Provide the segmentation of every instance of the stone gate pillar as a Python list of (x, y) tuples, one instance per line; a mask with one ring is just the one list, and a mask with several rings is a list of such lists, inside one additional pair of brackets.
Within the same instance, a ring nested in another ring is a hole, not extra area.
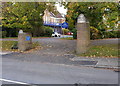
[(29, 33), (25, 33), (21, 30), (20, 29), (18, 36), (18, 48), (21, 52), (22, 51), (28, 50), (32, 48), (32, 35)]
[(80, 14), (77, 20), (77, 42), (76, 53), (79, 54), (84, 53), (89, 49), (90, 37), (90, 33), (89, 22), (88, 22), (83, 14)]

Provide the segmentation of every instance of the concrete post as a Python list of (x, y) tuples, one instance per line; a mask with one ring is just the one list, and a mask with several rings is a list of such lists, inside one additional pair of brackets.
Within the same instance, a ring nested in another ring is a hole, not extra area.
[(22, 51), (28, 50), (32, 48), (32, 38), (31, 34), (27, 33), (23, 33), (22, 29), (21, 31), (20, 29), (18, 36), (18, 48), (21, 52)]
[(89, 22), (87, 22), (85, 16), (82, 14), (80, 14), (77, 21), (77, 44), (76, 53), (79, 54), (84, 53), (89, 49), (90, 37), (90, 33)]

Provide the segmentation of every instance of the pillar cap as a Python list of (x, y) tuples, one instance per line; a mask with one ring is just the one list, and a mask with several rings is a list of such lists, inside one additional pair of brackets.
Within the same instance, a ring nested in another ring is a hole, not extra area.
[(19, 30), (19, 34), (22, 34), (23, 32), (23, 30)]
[(87, 22), (85, 17), (84, 14), (81, 14), (78, 16), (77, 23), (86, 23)]

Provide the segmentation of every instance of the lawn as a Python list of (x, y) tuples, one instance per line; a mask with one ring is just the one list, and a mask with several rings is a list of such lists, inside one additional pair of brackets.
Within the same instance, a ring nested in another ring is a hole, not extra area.
[[(118, 45), (116, 44), (104, 44), (106, 45), (101, 45), (91, 46), (87, 52), (79, 55), (77, 56), (91, 57), (109, 57), (107, 58), (119, 57), (118, 54), (119, 56), (120, 49), (118, 49)], [(65, 38), (60, 38), (62, 39), (69, 40), (73, 40), (73, 37), (69, 37)]]
[[(1, 46), (0, 49), (0, 50), (5, 51), (16, 51), (17, 53), (18, 49), (12, 49), (10, 48), (19, 42), (16, 41), (0, 41)], [(40, 45), (39, 44), (38, 42), (33, 42), (32, 45), (33, 48), (35, 48)]]
[(118, 57), (118, 52), (120, 52), (120, 49), (118, 49), (118, 45), (116, 44), (111, 44), (113, 45), (109, 44), (106, 44), (106, 45), (92, 46), (90, 48), (86, 53), (78, 55), (80, 56), (91, 57), (109, 57), (107, 58), (114, 57)]

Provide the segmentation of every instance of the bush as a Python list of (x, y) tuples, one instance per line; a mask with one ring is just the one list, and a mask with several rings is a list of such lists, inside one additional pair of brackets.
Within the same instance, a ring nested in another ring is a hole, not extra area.
[(53, 29), (53, 28), (45, 26), (40, 26), (42, 27), (37, 28), (39, 27), (33, 28), (27, 31), (31, 32), (33, 37), (50, 37), (52, 35)]
[(65, 35), (68, 35), (66, 34), (70, 31), (67, 29), (62, 29), (62, 33)]
[(53, 30), (53, 28), (45, 26), (42, 26), (41, 30), (40, 31), (40, 36), (51, 37)]
[(7, 33), (6, 31), (0, 31), (0, 38), (5, 38)]
[(75, 28), (72, 30), (73, 34), (73, 39), (77, 39), (77, 29)]
[(44, 37), (45, 36), (51, 37), (51, 36), (53, 32), (53, 28), (49, 27), (44, 27), (45, 31)]
[(90, 39), (94, 39), (92, 40), (100, 38), (100, 34), (98, 33), (100, 33), (98, 29), (92, 26), (90, 26)]
[(6, 31), (4, 32), (6, 33), (2, 32), (4, 34), (6, 34), (6, 37), (17, 37), (18, 35), (18, 29), (16, 28), (10, 28), (3, 26), (2, 25), (2, 30)]
[(0, 38), (2, 38), (2, 31), (0, 31)]
[(104, 38), (119, 38), (120, 36), (119, 35), (119, 31), (107, 31), (105, 32), (104, 33)]
[[(93, 39), (97, 39), (110, 38), (119, 38), (120, 37), (119, 33), (120, 35), (120, 31), (106, 31), (108, 32), (104, 31), (100, 31), (96, 28), (91, 26), (90, 29), (90, 39), (95, 40)], [(74, 29), (72, 30), (73, 34), (73, 39), (77, 39), (77, 29)]]

